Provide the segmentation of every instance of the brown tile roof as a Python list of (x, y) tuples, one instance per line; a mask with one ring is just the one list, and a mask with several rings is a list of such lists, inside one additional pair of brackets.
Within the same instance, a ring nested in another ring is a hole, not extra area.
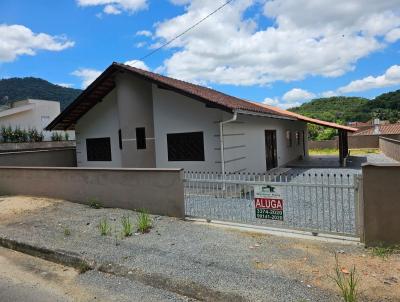
[(396, 134), (400, 134), (400, 123), (396, 123), (394, 124), (390, 124), (378, 125), (379, 129), (379, 134), (375, 134), (374, 132), (374, 128), (373, 126), (368, 129), (354, 133), (353, 136), (375, 135), (385, 135)]
[(269, 115), (277, 117), (286, 118), (305, 121), (348, 131), (356, 131), (357, 129), (336, 124), (308, 118), (291, 112), (274, 107), (248, 101), (208, 88), (198, 85), (164, 76), (159, 74), (122, 64), (118, 63), (113, 63), (72, 103), (45, 129), (50, 130), (62, 130), (73, 129), (77, 121), (115, 87), (114, 76), (119, 73), (126, 72), (149, 81), (162, 87), (201, 101), (212, 107), (219, 108), (230, 112), (237, 111), (251, 112)]

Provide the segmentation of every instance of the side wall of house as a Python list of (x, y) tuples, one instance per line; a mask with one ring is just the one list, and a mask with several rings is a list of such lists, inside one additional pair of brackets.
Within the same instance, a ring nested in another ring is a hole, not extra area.
[[(219, 121), (231, 119), (233, 115), (217, 109), (207, 108), (205, 104), (173, 92), (153, 86), (153, 101), (156, 147), (156, 164), (158, 168), (183, 168), (188, 171), (198, 171), (221, 172), (221, 167), (219, 128)], [(266, 161), (265, 130), (277, 130), (277, 145), (278, 165), (281, 166), (304, 155), (303, 142), (303, 131), (307, 139), (307, 124), (302, 122), (254, 116), (239, 115), (237, 121), (224, 125), (224, 136), (226, 172), (251, 172), (261, 173), (266, 171)], [(204, 142), (205, 162), (198, 161), (168, 162), (167, 134), (174, 133), (196, 132), (201, 130), (204, 134)], [(287, 147), (286, 130), (290, 130), (292, 135), (292, 147)], [(300, 145), (297, 144), (295, 133), (297, 130), (301, 133)], [(306, 154), (308, 154), (306, 139)]]
[[(152, 168), (156, 166), (155, 159), (154, 125), (153, 118), (153, 111), (152, 88), (151, 83), (130, 75), (124, 74), (117, 77), (116, 83), (118, 110), (119, 120), (122, 138), (122, 146), (121, 154), (122, 166), (126, 168), (134, 167), (137, 168)], [(146, 146), (142, 149), (138, 149), (137, 146), (136, 128), (145, 128)]]
[[(183, 168), (188, 171), (211, 171), (216, 172), (220, 171), (220, 164), (215, 163), (220, 161), (219, 141), (219, 122), (222, 117), (222, 111), (216, 109), (208, 108), (202, 103), (168, 90), (158, 88), (157, 86), (153, 85), (153, 98), (154, 122), (156, 149), (156, 164), (157, 168)], [(204, 148), (205, 162), (190, 161), (168, 162), (167, 134), (193, 132), (198, 132), (202, 131), (204, 135)]]
[[(81, 117), (76, 125), (76, 139), (77, 161), (77, 167), (122, 167), (121, 154), (119, 147), (119, 143), (118, 132), (119, 128), (118, 107), (116, 93), (116, 88), (103, 99), (103, 101), (97, 104), (82, 117)], [(87, 161), (86, 139), (91, 138), (103, 138), (105, 137), (109, 137), (111, 141), (111, 161)]]

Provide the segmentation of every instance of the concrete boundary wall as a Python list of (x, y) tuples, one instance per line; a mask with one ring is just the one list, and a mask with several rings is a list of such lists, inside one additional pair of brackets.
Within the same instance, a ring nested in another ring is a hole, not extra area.
[(134, 169), (90, 168), (62, 168), (40, 167), (0, 167), (0, 195), (29, 195), (56, 198), (86, 204), (95, 197), (103, 206), (130, 209), (146, 209), (149, 213), (183, 218), (185, 213), (184, 204), (183, 169)]
[[(379, 142), (379, 149), (387, 156), (391, 158), (400, 162), (400, 140), (390, 139), (391, 138), (380, 137)], [(399, 178), (399, 182), (400, 184), (400, 180)]]
[(0, 153), (5, 152), (27, 151), (34, 150), (47, 150), (57, 148), (72, 148), (76, 146), (76, 142), (74, 141), (45, 141), (41, 142), (37, 142), (17, 143), (0, 143)]
[(388, 245), (400, 244), (400, 225), (399, 221), (400, 213), (400, 164), (365, 164), (362, 168), (363, 185), (362, 186), (362, 194), (363, 198), (361, 202), (360, 210), (362, 226), (361, 239), (367, 246), (371, 246), (383, 244)]
[(0, 153), (0, 166), (14, 166), (35, 167), (39, 166), (44, 167), (76, 167), (76, 152), (75, 148), (65, 148), (61, 149), (40, 150), (30, 151), (26, 151), (10, 152)]

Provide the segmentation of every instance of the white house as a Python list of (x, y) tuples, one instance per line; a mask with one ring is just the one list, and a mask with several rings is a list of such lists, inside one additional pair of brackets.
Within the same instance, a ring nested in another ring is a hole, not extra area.
[[(44, 130), (47, 125), (56, 117), (60, 114), (60, 103), (55, 101), (31, 99), (25, 99), (27, 100), (16, 101), (6, 105), (0, 106), (0, 126), (24, 129), (24, 130), (35, 129), (40, 132), (42, 131), (46, 140), (50, 140), (51, 136), (50, 132)], [(72, 140), (75, 138), (74, 131), (69, 131), (69, 139)]]
[(280, 109), (247, 101), (207, 88), (114, 62), (67, 108), (46, 128), (50, 130), (76, 130), (77, 152), (78, 167), (147, 167), (167, 168), (176, 167), (194, 171), (233, 172), (243, 171), (259, 173), (308, 156), (307, 141), (307, 123), (310, 122), (336, 128), (343, 133), (357, 129), (311, 119)]

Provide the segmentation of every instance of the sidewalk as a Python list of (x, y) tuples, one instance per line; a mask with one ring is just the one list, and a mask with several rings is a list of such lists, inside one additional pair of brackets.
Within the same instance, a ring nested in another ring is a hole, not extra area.
[[(339, 252), (339, 258), (343, 266), (350, 269), (354, 263), (360, 275), (360, 283), (364, 301), (398, 301), (400, 291), (396, 280), (400, 280), (400, 257), (395, 255), (386, 260), (372, 256), (361, 246), (341, 245), (255, 234), (217, 228), (165, 217), (152, 217), (154, 226), (150, 233), (137, 235), (123, 239), (119, 238), (121, 225), (120, 220), (123, 215), (129, 215), (134, 223), (136, 216), (135, 212), (118, 209), (92, 209), (87, 206), (56, 200), (28, 197), (2, 197), (0, 201), (0, 238), (6, 238), (34, 246), (72, 255), (84, 260), (100, 271), (107, 272), (146, 284), (156, 288), (165, 289), (194, 299), (212, 301), (341, 301), (336, 286), (327, 275), (333, 273), (334, 261), (333, 252)], [(112, 236), (101, 236), (98, 227), (99, 221), (106, 216), (113, 226)], [(70, 231), (70, 235), (66, 235), (66, 229)]]

